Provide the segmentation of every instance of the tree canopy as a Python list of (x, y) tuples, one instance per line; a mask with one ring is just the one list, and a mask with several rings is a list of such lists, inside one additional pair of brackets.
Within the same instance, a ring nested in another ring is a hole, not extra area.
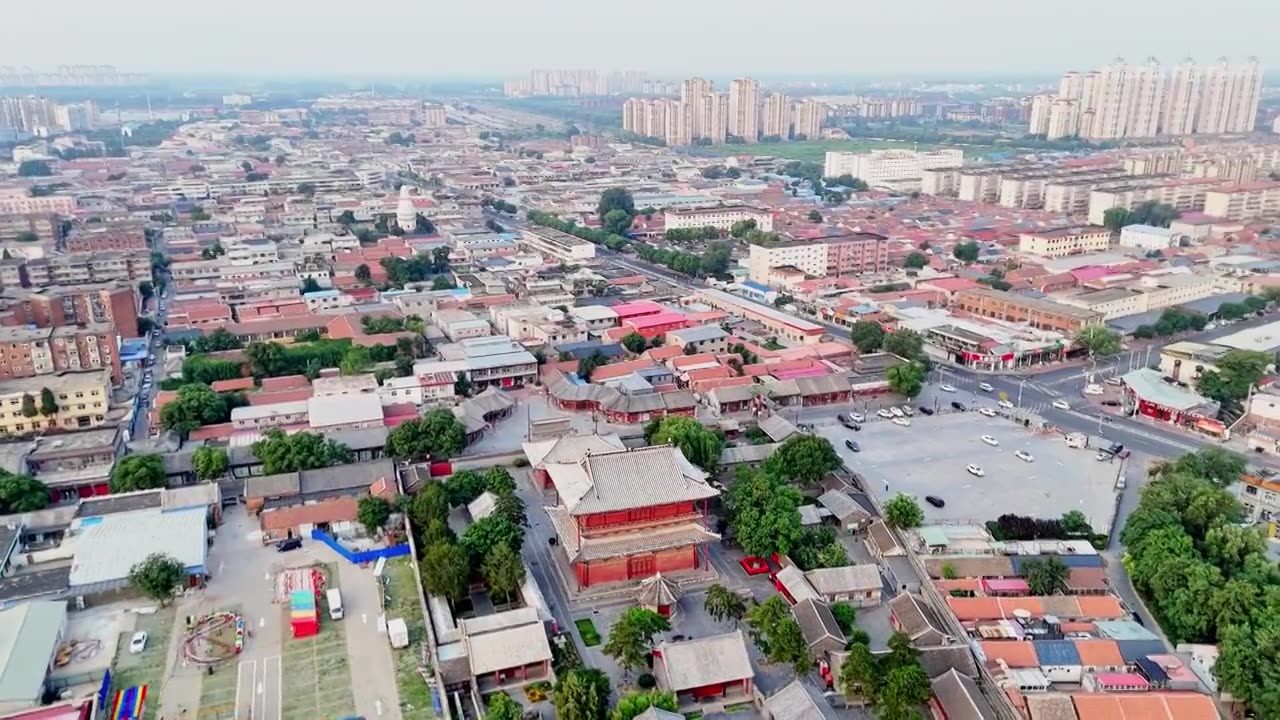
[(928, 266), (928, 259), (923, 253), (917, 252), (910, 252), (903, 261), (903, 267), (909, 269), (920, 269)]
[(24, 474), (16, 474), (0, 469), (0, 515), (5, 515), (32, 512), (45, 508), (50, 500), (50, 491), (44, 483)]
[(266, 431), (261, 439), (253, 443), (252, 449), (256, 457), (263, 463), (263, 474), (275, 474), (315, 469), (353, 462), (354, 456), (346, 445), (309, 432), (287, 434), (277, 427)]
[(208, 446), (202, 446), (195, 451), (192, 458), (192, 464), (194, 472), (197, 478), (206, 482), (213, 481), (225, 475), (229, 466), (229, 458), (225, 449)]
[(427, 592), (443, 597), (455, 602), (466, 597), (471, 571), (471, 565), (465, 551), (455, 544), (444, 542), (440, 542), (429, 546), (423, 552), (419, 568), (423, 585)]
[(650, 445), (660, 445), (669, 443), (680, 449), (687, 460), (708, 472), (714, 472), (718, 464), (725, 441), (723, 436), (701, 424), (694, 418), (676, 415), (670, 415), (659, 420), (652, 433), (646, 433)]
[(924, 341), (922, 336), (915, 331), (908, 328), (899, 328), (885, 337), (882, 344), (883, 350), (908, 360), (918, 360), (922, 358)]
[(636, 670), (647, 666), (649, 656), (652, 650), (654, 635), (670, 629), (670, 624), (666, 618), (651, 610), (639, 607), (631, 607), (624, 612), (610, 629), (607, 640), (602, 649), (605, 655), (612, 657), (627, 674)]
[(611, 720), (631, 720), (652, 707), (674, 713), (678, 710), (678, 700), (673, 692), (654, 689), (630, 694), (621, 697), (612, 713)]
[(183, 586), (187, 577), (186, 569), (180, 561), (164, 553), (153, 553), (131, 567), (128, 576), (130, 584), (144, 595), (165, 605), (173, 596), (176, 590)]
[(1231, 350), (1215, 363), (1216, 369), (1203, 372), (1197, 382), (1197, 389), (1201, 395), (1219, 402), (1223, 419), (1233, 421), (1243, 413), (1242, 403), (1248, 396), (1252, 387), (1260, 381), (1266, 374), (1268, 366), (1274, 362), (1274, 358), (1267, 353), (1241, 350)]
[(881, 349), (886, 333), (881, 323), (869, 320), (859, 320), (854, 323), (850, 330), (851, 340), (862, 354), (872, 353)]
[(386, 446), (388, 455), (401, 461), (422, 461), (430, 459), (448, 459), (458, 454), (466, 445), (466, 429), (450, 410), (439, 409), (427, 412), (423, 417), (402, 423), (389, 433)]
[(784, 441), (765, 462), (763, 468), (766, 473), (805, 485), (814, 485), (827, 475), (840, 467), (841, 463), (839, 456), (826, 438), (817, 435), (797, 434)]
[(956, 245), (953, 250), (953, 257), (966, 263), (973, 263), (980, 257), (980, 245), (975, 241), (971, 240)]
[(360, 498), (357, 509), (357, 519), (369, 535), (373, 535), (380, 529), (385, 528), (392, 513), (392, 507), (386, 499), (378, 496), (369, 495)]
[(915, 398), (924, 387), (925, 373), (924, 369), (918, 362), (910, 361), (892, 366), (886, 372), (886, 379), (891, 390), (908, 398)]
[(796, 489), (769, 473), (755, 472), (743, 469), (729, 489), (726, 502), (729, 513), (729, 524), (736, 540), (747, 554), (765, 558), (776, 552), (786, 555), (802, 538), (802, 526), (799, 512), (800, 494)]
[(781, 595), (773, 594), (764, 602), (756, 605), (747, 612), (747, 622), (751, 636), (769, 662), (791, 664), (797, 673), (805, 674), (812, 666), (813, 660), (801, 629)]
[(1091, 356), (1107, 356), (1117, 354), (1121, 349), (1121, 340), (1119, 334), (1103, 326), (1094, 326), (1081, 329), (1076, 335), (1074, 339), (1075, 344), (1088, 350)]
[(112, 469), (109, 484), (112, 494), (167, 487), (167, 478), (162, 457), (158, 454), (149, 454), (133, 453), (120, 458)]
[(607, 676), (600, 670), (589, 668), (577, 667), (561, 675), (553, 691), (552, 697), (555, 708), (555, 717), (559, 720), (607, 720), (609, 713), (608, 700), (610, 693), (610, 684)]
[(923, 523), (924, 518), (923, 511), (916, 500), (912, 497), (903, 493), (899, 493), (885, 504), (885, 519), (888, 524), (896, 528), (907, 529), (918, 527)]

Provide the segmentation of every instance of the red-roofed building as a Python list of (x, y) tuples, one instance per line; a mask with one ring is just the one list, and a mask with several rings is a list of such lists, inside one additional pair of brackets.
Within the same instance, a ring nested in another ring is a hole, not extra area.
[(212, 390), (219, 393), (228, 392), (237, 392), (255, 389), (255, 382), (251, 376), (246, 378), (238, 378), (216, 381), (210, 385)]
[(633, 302), (617, 304), (611, 307), (617, 315), (619, 321), (624, 321), (631, 318), (649, 315), (655, 315), (667, 311), (663, 306), (655, 302), (648, 300), (639, 300)]
[(264, 392), (273, 392), (286, 390), (305, 389), (310, 389), (311, 385), (310, 381), (305, 375), (290, 375), (270, 378), (263, 378), (261, 382), (261, 390)]
[(310, 310), (305, 300), (301, 298), (291, 298), (269, 301), (262, 301), (238, 306), (236, 310), (238, 319), (242, 322), (260, 319), (288, 316), (300, 316), (310, 314)]
[(662, 313), (640, 316), (634, 316), (622, 322), (622, 326), (631, 330), (647, 338), (653, 338), (671, 331), (689, 327), (689, 321), (686, 315), (674, 312), (662, 312)]

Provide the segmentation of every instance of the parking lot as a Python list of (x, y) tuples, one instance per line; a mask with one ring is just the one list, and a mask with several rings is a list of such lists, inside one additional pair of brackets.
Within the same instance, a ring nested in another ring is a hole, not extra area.
[[(849, 468), (867, 477), (869, 490), (885, 501), (900, 491), (920, 498), (927, 522), (973, 523), (995, 519), (998, 514), (1011, 513), (1041, 517), (1058, 517), (1070, 510), (1081, 510), (1100, 533), (1109, 530), (1115, 502), (1114, 484), (1121, 467), (1120, 462), (1098, 462), (1092, 450), (1068, 448), (1060, 434), (1035, 434), (1002, 417), (989, 418), (972, 411), (927, 417), (917, 413), (908, 428), (871, 416), (858, 433), (835, 424), (820, 425), (817, 430), (832, 442)], [(936, 508), (922, 500), (930, 494), (945, 500), (945, 508)], [(978, 478), (965, 470), (970, 462), (980, 467), (986, 475)], [(1033, 462), (1022, 461), (1013, 454), (1020, 449), (1033, 455)], [(851, 452), (843, 442), (853, 438), (862, 452)], [(981, 440), (984, 434), (997, 439), (999, 446), (991, 446)]]

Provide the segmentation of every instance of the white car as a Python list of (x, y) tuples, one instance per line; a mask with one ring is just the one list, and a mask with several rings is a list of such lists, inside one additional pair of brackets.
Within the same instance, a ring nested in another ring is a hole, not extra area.
[(129, 652), (132, 654), (138, 654), (144, 651), (148, 640), (148, 634), (144, 631), (138, 631), (133, 634), (129, 644)]
[(984, 392), (992, 392), (994, 389), (994, 387), (988, 383), (984, 382), (979, 384), (978, 388)]
[(1122, 490), (1126, 488), (1127, 481), (1126, 477), (1122, 475), (1118, 477), (1115, 486), (1116, 490)]
[(910, 427), (911, 421), (904, 418), (894, 418), (891, 423), (904, 427)]
[(997, 416), (997, 412), (993, 409), (988, 407), (982, 407), (977, 411), (982, 415), (993, 418)]
[(1000, 407), (1006, 409), (1013, 409), (1014, 405), (1011, 401), (1005, 400), (1001, 400), (996, 404)]
[(1024, 450), (1019, 450), (1015, 452), (1015, 457), (1029, 463), (1034, 461), (1033, 455), (1028, 452)]
[(897, 407), (889, 407), (888, 410), (894, 418), (901, 418), (906, 416), (901, 409)]
[(892, 419), (894, 416), (886, 409), (882, 408), (877, 411), (877, 415), (882, 418), (887, 419)]
[(1101, 385), (1095, 384), (1087, 384), (1082, 392), (1087, 395), (1100, 395), (1105, 393), (1104, 389)]
[(914, 411), (909, 405), (905, 405), (900, 407), (900, 411), (905, 415), (903, 416), (910, 417), (914, 416)]
[(1066, 400), (1062, 399), (1058, 399), (1052, 403), (1052, 407), (1062, 410), (1070, 410), (1070, 404)]
[(967, 472), (975, 476), (980, 477), (984, 477), (985, 473), (983, 469), (978, 466), (973, 464), (969, 464), (966, 468)]
[(999, 444), (998, 440), (992, 436), (988, 435), (982, 435), (981, 438), (982, 442), (991, 446), (998, 446)]
[(861, 423), (865, 422), (865, 417), (863, 414), (852, 412), (847, 415), (851, 421), (855, 423)]
[(945, 392), (952, 393), (958, 392), (954, 386), (947, 384), (940, 384), (939, 389)]

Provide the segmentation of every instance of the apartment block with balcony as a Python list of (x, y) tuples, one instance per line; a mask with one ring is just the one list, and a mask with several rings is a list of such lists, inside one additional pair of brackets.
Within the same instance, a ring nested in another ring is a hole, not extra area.
[(596, 248), (591, 242), (551, 228), (535, 227), (526, 227), (521, 232), (520, 244), (533, 251), (560, 261), (573, 262), (595, 258)]
[(143, 281), (149, 281), (152, 277), (150, 253), (145, 250), (136, 250), (74, 253), (44, 257), (26, 263), (25, 268), (30, 287), (46, 287), (54, 285), (69, 286), (120, 281), (129, 282), (135, 285)]
[[(98, 427), (105, 423), (110, 404), (110, 372), (104, 369), (79, 372), (65, 372), (52, 375), (24, 378), (17, 378), (0, 381), (0, 433), (21, 436), (43, 431), (70, 430)], [(42, 414), (42, 397), (46, 389), (51, 392), (57, 408), (52, 414)]]
[(728, 232), (738, 222), (752, 220), (756, 222), (757, 229), (768, 232), (773, 230), (773, 216), (768, 210), (748, 206), (728, 206), (714, 208), (679, 210), (668, 210), (664, 212), (664, 230), (698, 228), (710, 226)]
[(113, 385), (122, 381), (118, 346), (114, 329), (110, 325), (99, 324), (91, 326), (66, 326), (54, 328), (0, 327), (0, 378), (19, 378), (53, 374), (59, 372), (104, 369), (109, 369)]
[(119, 282), (72, 287), (51, 286), (36, 290), (9, 288), (0, 293), (0, 326), (19, 326), (32, 325), (43, 328), (84, 325), (108, 324), (114, 327), (117, 334), (126, 338), (138, 337), (138, 314), (139, 302), (135, 284)]
[(1258, 182), (1230, 185), (1208, 190), (1205, 195), (1204, 209), (1205, 215), (1233, 220), (1246, 220), (1264, 217), (1280, 217), (1280, 182), (1258, 181)]
[(832, 277), (882, 271), (887, 268), (889, 263), (887, 238), (873, 233), (857, 233), (849, 235), (830, 237), (809, 242), (789, 243), (770, 246), (750, 245), (748, 267), (750, 280), (769, 285), (775, 268), (794, 268), (811, 277)]
[(1093, 252), (1103, 252), (1110, 247), (1112, 231), (1105, 227), (1090, 226), (1086, 227), (1067, 228), (1045, 232), (1031, 233), (1024, 233), (1019, 236), (1019, 251), (1044, 257), (1057, 258)]
[(1088, 212), (1088, 223), (1095, 225), (1104, 225), (1106, 211), (1115, 208), (1133, 210), (1145, 202), (1154, 202), (1169, 205), (1184, 213), (1204, 210), (1207, 191), (1220, 185), (1220, 181), (1212, 178), (1154, 178), (1150, 179), (1135, 179), (1131, 182), (1105, 184), (1091, 191)]
[(66, 238), (66, 250), (71, 253), (117, 251), (144, 251), (148, 249), (145, 231), (143, 225), (125, 224), (93, 224), (75, 227)]

